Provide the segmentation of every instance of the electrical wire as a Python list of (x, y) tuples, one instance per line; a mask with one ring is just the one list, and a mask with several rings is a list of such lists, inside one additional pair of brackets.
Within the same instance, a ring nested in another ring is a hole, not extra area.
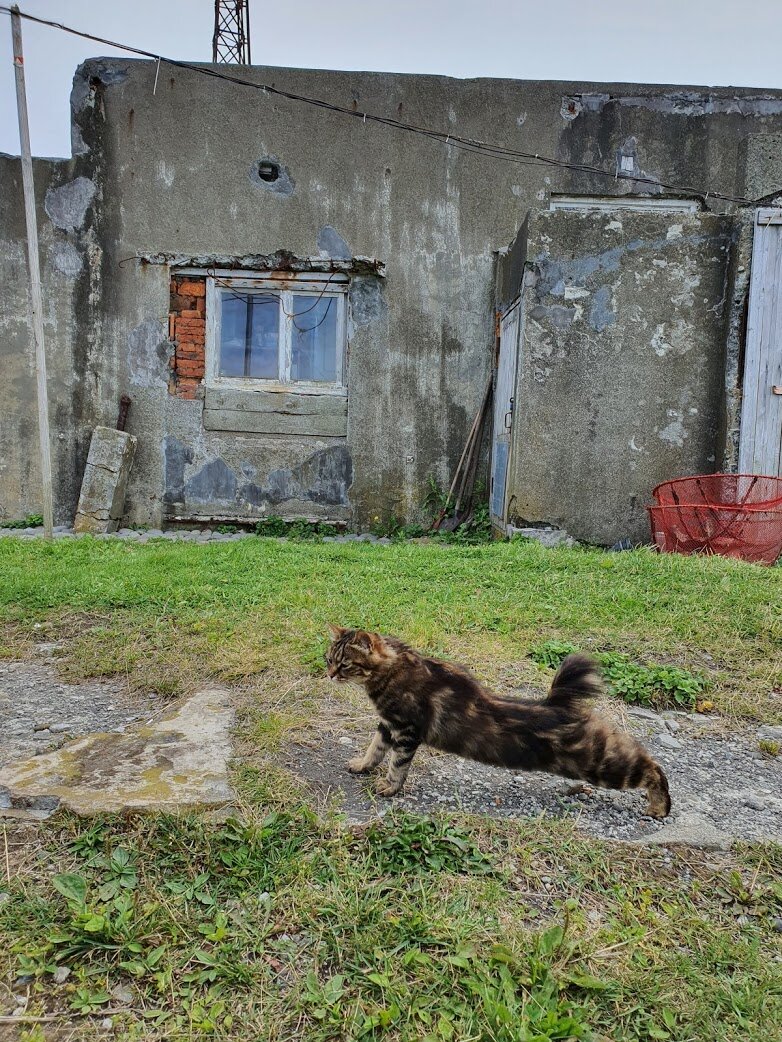
[[(393, 118), (342, 106), (320, 99), (277, 88), (270, 84), (258, 83), (239, 76), (219, 71), (215, 68), (170, 58), (150, 51), (88, 33), (63, 24), (19, 11), (19, 15), (26, 20), (65, 32), (69, 34), (178, 68), (296, 102), (376, 124), (430, 138), (452, 148), (519, 165), (546, 166), (618, 180), (625, 180), (665, 189), (701, 200), (713, 199), (748, 206), (755, 205), (762, 199), (768, 198), (769, 193), (757, 199), (734, 196), (713, 190), (660, 181), (642, 175), (638, 176), (619, 170), (610, 170), (588, 164), (572, 163), (536, 153), (531, 153), (404, 122)], [(12, 9), (5, 5), (0, 5), (0, 11), (10, 14)]]

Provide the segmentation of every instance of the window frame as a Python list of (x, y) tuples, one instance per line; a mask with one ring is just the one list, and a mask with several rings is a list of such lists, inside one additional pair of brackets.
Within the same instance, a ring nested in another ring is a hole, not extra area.
[[(347, 397), (346, 367), (348, 351), (347, 336), (347, 303), (348, 277), (341, 274), (328, 275), (315, 272), (293, 273), (241, 273), (232, 271), (209, 271), (206, 280), (206, 359), (205, 382), (210, 387), (340, 396)], [(261, 293), (273, 293), (280, 296), (278, 343), (278, 372), (283, 378), (236, 377), (220, 375), (221, 326), (222, 314), (221, 293), (223, 289), (251, 290)], [(337, 309), (335, 336), (336, 340), (336, 380), (332, 382), (297, 381), (291, 380), (293, 322), (288, 316), (292, 313), (292, 297), (304, 293), (332, 298), (336, 301)]]

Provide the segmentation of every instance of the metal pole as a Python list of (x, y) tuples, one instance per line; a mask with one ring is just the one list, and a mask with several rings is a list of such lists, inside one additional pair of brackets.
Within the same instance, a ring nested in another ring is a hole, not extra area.
[(25, 85), (21, 21), (18, 6), (13, 6), (11, 16), (12, 37), (21, 155), (21, 163), (26, 221), (33, 337), (35, 352), (44, 524), (44, 537), (51, 540), (53, 525), (52, 480), (46, 370), (37, 223)]

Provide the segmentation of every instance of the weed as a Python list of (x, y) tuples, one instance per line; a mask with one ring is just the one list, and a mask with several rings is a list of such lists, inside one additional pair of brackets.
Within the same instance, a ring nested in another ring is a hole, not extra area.
[[(610, 690), (627, 702), (661, 709), (669, 707), (695, 709), (698, 703), (698, 698), (709, 686), (708, 678), (694, 674), (680, 667), (657, 665), (646, 666), (633, 662), (628, 656), (614, 652), (600, 652), (593, 655), (600, 665)], [(556, 668), (566, 656), (575, 652), (576, 647), (564, 641), (550, 640), (532, 648), (529, 655), (537, 664), (547, 668)]]
[(437, 518), (442, 514), (447, 515), (452, 505), (452, 503), (449, 493), (442, 489), (434, 477), (430, 475), (426, 484), (426, 493), (423, 500), (423, 507), (433, 520)]
[(492, 863), (475, 843), (471, 836), (445, 820), (424, 818), (402, 813), (393, 813), (384, 818), (382, 823), (371, 825), (366, 836), (368, 861), (373, 870), (379, 874), (401, 875), (413, 871), (464, 873), (489, 873), (493, 871)]
[(216, 531), (221, 534), (236, 534), (239, 530), (237, 525), (231, 524), (221, 524), (216, 526)]
[(758, 741), (758, 750), (771, 757), (777, 757), (782, 749), (782, 744), (778, 741), (771, 739), (762, 739)]
[(339, 530), (334, 526), (323, 522), (312, 522), (301, 519), (287, 522), (281, 518), (272, 515), (258, 521), (255, 526), (255, 534), (259, 536), (272, 537), (286, 537), (293, 540), (314, 540), (328, 536), (335, 536)]
[(22, 529), (39, 527), (43, 525), (43, 515), (31, 514), (22, 519), (12, 520), (0, 520), (0, 528), (17, 530)]
[(282, 518), (272, 515), (261, 519), (255, 524), (255, 534), (259, 536), (270, 537), (284, 537), (287, 533), (287, 524)]

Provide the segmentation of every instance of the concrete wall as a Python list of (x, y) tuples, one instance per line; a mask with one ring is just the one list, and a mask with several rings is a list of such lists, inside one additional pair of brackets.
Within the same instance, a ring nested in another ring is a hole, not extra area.
[(556, 523), (581, 540), (608, 545), (623, 538), (645, 542), (649, 531), (645, 507), (654, 484), (672, 477), (716, 470), (721, 447), (719, 437), (725, 411), (723, 382), (728, 297), (726, 289), (733, 245), (732, 219), (716, 216), (615, 211), (608, 213), (558, 211), (531, 219), (527, 247), (530, 266), (522, 301), (524, 314), (515, 402), (508, 492), (509, 520), (520, 527), (538, 522)]
[[(94, 418), (93, 391), (100, 374), (90, 366), (77, 315), (85, 315), (90, 290), (89, 251), (83, 232), (89, 208), (88, 194), (78, 194), (82, 185), (74, 182), (74, 170), (71, 161), (37, 160), (33, 163), (39, 230), (44, 329), (47, 354), (55, 516), (57, 523), (72, 522)], [(20, 160), (4, 155), (0, 157), (0, 372), (3, 378), (0, 388), (0, 519), (14, 520), (42, 510), (35, 361), (29, 322), (28, 261)]]
[[(43, 231), (75, 249), (83, 261), (68, 300), (59, 305), (50, 343), (62, 380), (69, 371), (84, 390), (66, 481), (60, 480), (58, 512), (72, 512), (78, 490), (70, 478), (83, 465), (87, 425), (113, 422), (121, 394), (133, 397), (129, 430), (140, 439), (127, 502), (131, 521), (158, 523), (166, 516), (250, 516), (264, 512), (331, 516), (365, 526), (376, 515), (416, 516), (430, 475), (443, 484), (451, 477), (490, 368), (493, 347), (495, 251), (512, 241), (528, 212), (545, 206), (551, 192), (627, 194), (634, 184), (554, 168), (499, 162), (385, 127), (162, 66), (156, 91), (154, 63), (95, 59), (77, 71), (73, 95), (75, 157), (69, 168), (59, 227)], [(759, 143), (782, 132), (782, 93), (609, 85), (585, 93), (580, 85), (254, 68), (242, 75), (346, 106), (608, 169), (630, 156), (638, 175), (741, 194), (762, 182), (771, 162)], [(347, 439), (232, 434), (203, 429), (203, 401), (180, 399), (168, 393), (169, 268), (139, 259), (157, 253), (188, 263), (249, 265), (282, 249), (297, 258), (372, 258), (385, 263), (387, 277), (363, 276), (353, 285)], [(317, 501), (323, 453), (340, 460), (335, 503)], [(8, 512), (35, 508), (35, 495), (11, 473)], [(272, 157), (284, 167), (283, 192), (257, 179), (257, 162)], [(21, 422), (24, 407), (8, 432), (23, 444), (30, 442)], [(658, 297), (659, 323), (668, 321), (669, 304)], [(295, 493), (284, 498), (264, 493), (281, 487)], [(2, 213), (0, 237), (13, 218)], [(11, 309), (18, 323), (20, 300)]]

